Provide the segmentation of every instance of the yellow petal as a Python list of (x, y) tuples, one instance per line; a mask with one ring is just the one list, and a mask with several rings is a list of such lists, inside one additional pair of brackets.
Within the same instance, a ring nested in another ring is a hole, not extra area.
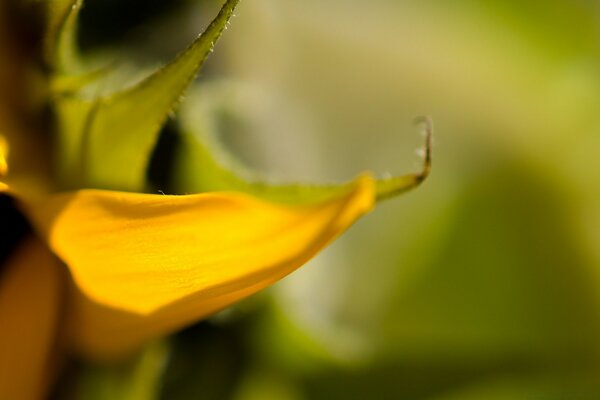
[(6, 160), (8, 152), (8, 144), (6, 140), (3, 136), (0, 135), (0, 178), (6, 175), (8, 168), (7, 162)]
[(52, 248), (69, 267), (78, 290), (74, 291), (71, 313), (75, 344), (86, 353), (98, 356), (108, 356), (129, 350), (149, 338), (166, 333), (213, 313), (275, 282), (302, 265), (361, 216), (373, 207), (375, 193), (374, 182), (370, 177), (365, 176), (358, 179), (346, 193), (322, 203), (300, 206), (287, 206), (270, 203), (239, 193), (209, 193), (186, 196), (162, 196), (91, 190), (84, 190), (56, 197), (30, 210)]
[[(7, 158), (8, 150), (8, 145), (6, 139), (0, 134), (0, 178), (3, 178), (7, 174), (8, 170)], [(0, 192), (8, 190), (8, 186), (0, 180)]]
[(61, 288), (60, 271), (53, 256), (38, 239), (28, 238), (15, 251), (2, 269), (0, 276), (0, 399), (43, 399), (49, 378), (52, 374), (52, 367), (49, 363), (55, 341)]

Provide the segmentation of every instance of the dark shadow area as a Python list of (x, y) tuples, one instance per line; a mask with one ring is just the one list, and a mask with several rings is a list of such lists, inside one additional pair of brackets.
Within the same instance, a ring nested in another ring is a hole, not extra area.
[(162, 129), (158, 137), (158, 141), (152, 153), (149, 163), (147, 173), (150, 193), (158, 193), (163, 192), (166, 194), (173, 194), (172, 188), (170, 182), (172, 179), (173, 165), (176, 155), (176, 151), (181, 141), (178, 131), (177, 123), (173, 120), (169, 120)]
[(17, 209), (12, 198), (4, 195), (0, 195), (0, 267), (4, 266), (6, 260), (10, 255), (12, 251), (17, 244), (30, 229), (28, 222), (25, 218)]
[(160, 18), (180, 7), (189, 2), (185, 0), (173, 0), (169, 1), (159, 0), (132, 0), (128, 1), (114, 0), (86, 0), (80, 16), (79, 35), (80, 44), (84, 50), (103, 46), (120, 41), (141, 26), (152, 23), (155, 19)]
[(248, 349), (244, 346), (244, 324), (243, 320), (234, 324), (222, 325), (216, 325), (210, 322), (202, 322), (184, 330), (174, 336), (171, 357), (167, 367), (161, 396), (161, 400), (191, 400), (195, 399), (216, 400), (226, 400), (231, 398), (245, 370), (249, 361)]

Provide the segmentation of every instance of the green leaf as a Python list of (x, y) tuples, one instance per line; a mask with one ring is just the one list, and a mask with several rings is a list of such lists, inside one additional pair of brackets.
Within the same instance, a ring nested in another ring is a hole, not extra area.
[[(71, 171), (68, 182), (77, 181), (78, 186), (139, 191), (144, 189), (147, 164), (161, 128), (168, 116), (176, 107), (184, 92), (197, 74), (224, 30), (239, 0), (227, 0), (218, 15), (201, 35), (183, 52), (168, 64), (131, 88), (109, 95), (89, 100), (79, 96), (69, 96), (58, 98), (56, 102), (59, 120), (60, 147), (65, 155), (61, 171)], [(80, 161), (69, 156), (74, 153), (71, 149), (79, 147)], [(79, 175), (76, 180), (72, 171), (76, 171)]]
[[(317, 202), (331, 197), (346, 189), (351, 182), (328, 184), (311, 184), (291, 183), (277, 184), (266, 181), (234, 159), (219, 141), (214, 116), (219, 114), (219, 108), (227, 107), (227, 104), (215, 103), (214, 99), (221, 97), (212, 93), (205, 97), (203, 92), (206, 88), (201, 88), (191, 92), (180, 111), (181, 141), (176, 157), (173, 176), (174, 190), (179, 193), (193, 193), (230, 190), (243, 192), (275, 202), (293, 204)], [(429, 174), (431, 167), (431, 140), (432, 128), (430, 120), (423, 118), (416, 121), (424, 124), (426, 131), (425, 162), (422, 171), (406, 175), (376, 180), (377, 200), (380, 201), (397, 196), (418, 186)]]

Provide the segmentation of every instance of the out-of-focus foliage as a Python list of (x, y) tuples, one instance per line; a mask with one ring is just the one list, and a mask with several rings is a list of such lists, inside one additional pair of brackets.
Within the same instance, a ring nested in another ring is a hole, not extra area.
[[(240, 390), (240, 398), (258, 398), (272, 386), (294, 398), (515, 398), (596, 398), (599, 389), (594, 378), (600, 365), (598, 337), (599, 207), (598, 184), (600, 132), (595, 115), (600, 102), (598, 71), (598, 7), (590, 2), (411, 2), (284, 2), (257, 1), (240, 6), (241, 17), (225, 42), (229, 48), (220, 76), (239, 82), (237, 126), (228, 130), (234, 143), (241, 143), (239, 154), (253, 147), (257, 154), (248, 160), (276, 175), (295, 175), (305, 178), (338, 178), (358, 167), (395, 171), (418, 144), (403, 125), (411, 116), (426, 112), (433, 114), (437, 127), (436, 164), (430, 183), (364, 222), (311, 266), (273, 289), (275, 300), (253, 337), (260, 359)], [(235, 134), (240, 124), (247, 132)]]

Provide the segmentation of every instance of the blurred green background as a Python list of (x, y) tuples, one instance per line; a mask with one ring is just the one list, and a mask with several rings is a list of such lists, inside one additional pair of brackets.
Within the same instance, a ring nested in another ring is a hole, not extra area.
[[(163, 375), (154, 391), (163, 399), (533, 399), (600, 399), (600, 45), (600, 3), (592, 0), (459, 0), (451, 2), (439, 0), (244, 0), (198, 82), (196, 92), (184, 105), (212, 114), (218, 135), (235, 156), (270, 178), (288, 181), (324, 182), (349, 179), (365, 169), (381, 175), (417, 171), (421, 161), (414, 152), (423, 142), (410, 123), (414, 115), (431, 114), (436, 126), (433, 174), (420, 189), (383, 204), (310, 263), (269, 290), (170, 339), (170, 355), (151, 349), (134, 373), (125, 365), (121, 371), (86, 365), (80, 385), (101, 396), (130, 380), (145, 388), (156, 364)], [(218, 1), (147, 1), (85, 0), (80, 39), (86, 54), (99, 57), (118, 45), (129, 67), (151, 67), (167, 60), (199, 33), (221, 5)], [(175, 126), (163, 132), (162, 147), (173, 146)], [(167, 163), (178, 154), (162, 155), (160, 148), (154, 163)], [(155, 176), (158, 187), (166, 176)]]

